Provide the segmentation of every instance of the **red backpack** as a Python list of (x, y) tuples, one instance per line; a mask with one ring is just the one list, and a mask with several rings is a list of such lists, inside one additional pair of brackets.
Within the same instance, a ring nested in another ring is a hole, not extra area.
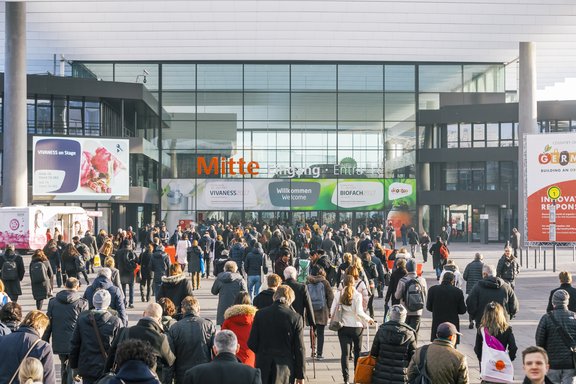
[(449, 251), (445, 244), (441, 244), (439, 251), (440, 255), (443, 260), (447, 260), (449, 257)]

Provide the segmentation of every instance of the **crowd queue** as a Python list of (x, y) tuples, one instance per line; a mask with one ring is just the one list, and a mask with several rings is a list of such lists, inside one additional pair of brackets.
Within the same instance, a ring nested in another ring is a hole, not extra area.
[[(304, 383), (306, 372), (305, 330), (310, 330), (311, 358), (322, 361), (326, 328), (336, 332), (341, 349), (340, 363), (343, 383), (355, 382), (354, 369), (360, 364), (369, 366), (369, 383), (469, 383), (467, 359), (457, 348), (461, 338), (459, 316), (468, 313), (468, 328), (477, 330), (474, 351), (479, 361), (483, 382), (513, 382), (512, 361), (517, 358), (518, 348), (510, 322), (520, 309), (514, 290), (519, 269), (516, 257), (521, 239), (515, 229), (496, 267), (485, 263), (480, 253), (461, 272), (448, 251), (451, 231), (442, 228), (435, 240), (405, 225), (396, 229), (390, 221), (387, 226), (374, 225), (354, 231), (345, 224), (337, 229), (311, 223), (295, 227), (258, 225), (234, 226), (221, 223), (168, 230), (164, 224), (148, 225), (134, 232), (131, 227), (111, 235), (105, 232), (76, 234), (67, 244), (61, 236), (49, 238), (45, 247), (34, 251), (27, 267), (36, 309), (24, 315), (18, 302), (25, 273), (24, 258), (10, 245), (0, 257), (0, 383), (56, 383), (54, 355), (59, 355), (61, 383), (224, 383)], [(549, 305), (536, 330), (534, 346), (527, 346), (522, 353), (526, 383), (576, 383), (575, 351), (576, 341), (576, 289), (571, 286), (571, 273), (564, 271), (559, 274), (561, 286), (550, 293)], [(374, 337), (368, 358), (361, 357), (362, 340), (369, 326), (374, 324), (374, 298), (385, 299), (385, 316)], [(219, 297), (215, 322), (201, 316), (201, 303), (193, 292), (210, 283), (211, 293)], [(425, 263), (430, 256), (438, 284), (430, 287), (420, 275), (415, 254), (420, 253)], [(431, 343), (417, 348), (421, 319), (424, 310), (432, 312)], [(144, 313), (135, 325), (128, 327), (127, 309), (133, 308), (138, 287), (141, 301), (147, 303)], [(173, 246), (173, 258), (166, 252)]]

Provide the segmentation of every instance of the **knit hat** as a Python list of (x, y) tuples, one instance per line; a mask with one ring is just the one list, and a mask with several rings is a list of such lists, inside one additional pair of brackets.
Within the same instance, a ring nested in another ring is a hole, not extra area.
[(401, 322), (405, 322), (407, 314), (407, 312), (403, 305), (397, 304), (398, 305), (393, 305), (390, 309), (390, 320), (393, 321)]
[(102, 289), (98, 289), (94, 294), (93, 297), (92, 302), (96, 310), (106, 310), (109, 306), (111, 302), (111, 297), (110, 293), (106, 290)]
[(552, 298), (552, 303), (554, 307), (565, 306), (567, 306), (569, 301), (570, 296), (568, 292), (566, 290), (560, 289), (556, 291), (555, 291)]
[(407, 272), (415, 272), (416, 268), (416, 264), (414, 260), (412, 259), (408, 259), (406, 262), (406, 268)]

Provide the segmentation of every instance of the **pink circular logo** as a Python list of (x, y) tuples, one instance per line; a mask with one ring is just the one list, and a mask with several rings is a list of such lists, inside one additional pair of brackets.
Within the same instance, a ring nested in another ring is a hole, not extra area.
[(20, 225), (18, 220), (17, 219), (13, 219), (9, 222), (9, 226), (11, 230), (16, 230), (18, 229)]

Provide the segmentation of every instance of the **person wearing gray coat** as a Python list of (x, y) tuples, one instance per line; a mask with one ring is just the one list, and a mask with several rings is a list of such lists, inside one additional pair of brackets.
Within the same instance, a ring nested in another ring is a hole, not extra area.
[[(463, 274), (463, 278), (466, 282), (466, 294), (469, 295), (473, 288), (478, 281), (483, 280), (482, 271), (484, 266), (483, 259), (483, 255), (480, 253), (476, 253), (473, 261), (466, 266)], [(469, 329), (474, 329), (474, 321), (473, 317), (469, 314)]]
[(218, 275), (211, 289), (212, 295), (219, 295), (217, 311), (217, 325), (221, 325), (224, 321), (224, 314), (226, 310), (233, 305), (237, 294), (241, 291), (247, 291), (247, 286), (241, 274), (237, 272), (237, 264), (233, 261), (227, 261), (224, 266), (224, 272)]

